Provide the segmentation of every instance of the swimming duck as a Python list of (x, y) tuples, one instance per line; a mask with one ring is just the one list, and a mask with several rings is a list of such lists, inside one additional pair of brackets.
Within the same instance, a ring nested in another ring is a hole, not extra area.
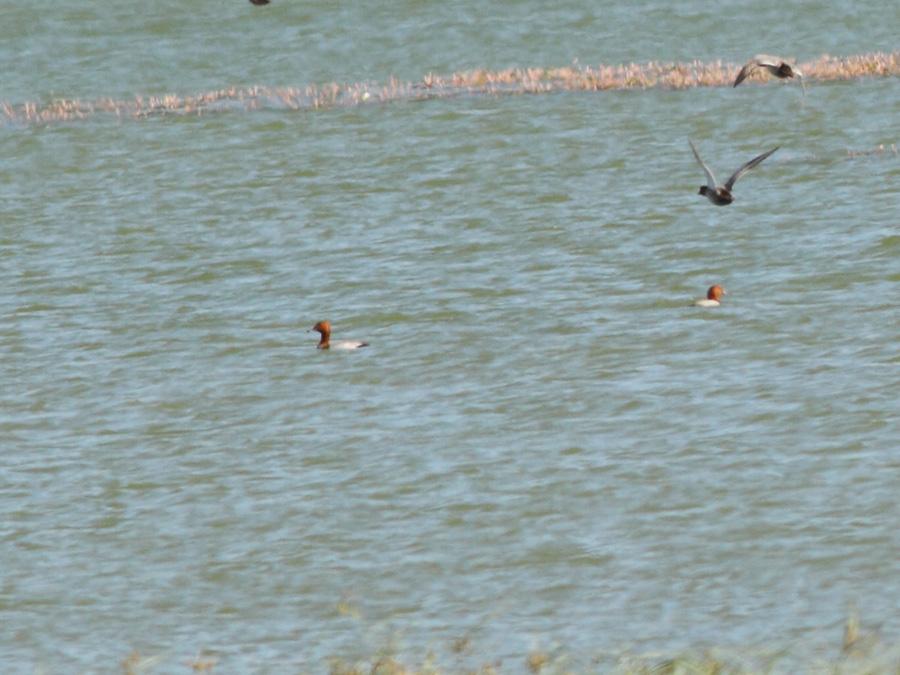
[(256, 5), (264, 5), (269, 4), (270, 0), (249, 0), (251, 4)]
[(357, 349), (370, 346), (368, 342), (357, 342), (354, 340), (339, 340), (336, 342), (330, 342), (331, 332), (331, 324), (326, 321), (320, 321), (306, 332), (309, 333), (315, 331), (321, 335), (321, 338), (316, 346), (320, 349)]
[(699, 154), (695, 146), (689, 139), (688, 141), (695, 156), (707, 176), (707, 184), (699, 188), (698, 194), (706, 196), (709, 201), (716, 205), (729, 205), (733, 200), (732, 188), (739, 178), (747, 171), (757, 165), (777, 150), (780, 145), (756, 157), (743, 165), (733, 173), (724, 186), (717, 185), (714, 176)]
[(720, 298), (728, 293), (719, 285), (713, 285), (708, 290), (706, 298), (694, 301), (693, 305), (701, 307), (717, 307), (721, 305)]
[(369, 346), (366, 342), (343, 340), (330, 343), (330, 337), (331, 327), (329, 322), (324, 320), (318, 322), (309, 332), (319, 332), (321, 337), (317, 347), (319, 349), (354, 349)]
[(739, 72), (732, 87), (736, 87), (754, 71), (759, 68), (763, 68), (776, 78), (783, 79), (788, 79), (796, 76), (799, 80), (805, 97), (805, 86), (801, 72), (782, 58), (774, 56), (759, 54), (749, 61)]

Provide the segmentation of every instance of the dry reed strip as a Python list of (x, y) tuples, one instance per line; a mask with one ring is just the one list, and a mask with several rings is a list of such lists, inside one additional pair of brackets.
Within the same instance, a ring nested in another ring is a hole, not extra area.
[[(694, 61), (689, 63), (633, 63), (613, 66), (542, 68), (513, 68), (497, 71), (480, 69), (441, 76), (430, 73), (418, 82), (401, 82), (393, 78), (387, 83), (326, 84), (301, 88), (234, 87), (192, 96), (137, 96), (132, 100), (98, 99), (91, 101), (52, 99), (46, 102), (17, 104), (0, 103), (0, 125), (36, 125), (79, 120), (98, 115), (110, 114), (120, 118), (140, 118), (171, 115), (196, 115), (236, 110), (276, 109), (307, 110), (351, 107), (375, 103), (405, 102), (465, 96), (532, 94), (560, 91), (591, 91), (637, 89), (681, 89), (730, 86), (740, 68), (738, 64)], [(825, 55), (816, 60), (797, 64), (806, 81), (830, 81), (869, 77), (900, 76), (900, 52), (863, 54), (840, 58)], [(753, 77), (771, 79), (763, 73)]]

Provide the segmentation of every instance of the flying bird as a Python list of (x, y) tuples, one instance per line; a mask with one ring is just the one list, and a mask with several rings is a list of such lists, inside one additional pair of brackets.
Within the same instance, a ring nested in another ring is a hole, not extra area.
[(697, 161), (701, 166), (707, 177), (707, 184), (700, 187), (698, 194), (706, 196), (713, 205), (729, 205), (734, 199), (732, 192), (733, 186), (747, 171), (760, 163), (777, 150), (780, 145), (756, 157), (743, 165), (733, 173), (723, 186), (717, 185), (715, 178), (710, 170), (700, 156), (692, 141), (688, 140)]
[(800, 81), (803, 92), (805, 97), (805, 86), (801, 72), (782, 58), (774, 56), (759, 54), (749, 61), (739, 72), (732, 87), (736, 87), (756, 70), (761, 68), (766, 70), (770, 74), (779, 79), (789, 79), (796, 76)]

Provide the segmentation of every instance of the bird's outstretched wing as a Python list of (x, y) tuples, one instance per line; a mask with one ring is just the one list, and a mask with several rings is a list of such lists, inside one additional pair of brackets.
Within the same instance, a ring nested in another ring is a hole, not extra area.
[(731, 190), (734, 184), (750, 169), (754, 167), (776, 151), (781, 146), (776, 146), (776, 147), (754, 158), (743, 165), (732, 174), (725, 185), (728, 190)]
[(717, 187), (714, 175), (702, 159), (692, 141), (688, 139), (689, 144), (697, 161), (701, 166), (707, 177), (707, 186), (711, 191), (715, 192)]

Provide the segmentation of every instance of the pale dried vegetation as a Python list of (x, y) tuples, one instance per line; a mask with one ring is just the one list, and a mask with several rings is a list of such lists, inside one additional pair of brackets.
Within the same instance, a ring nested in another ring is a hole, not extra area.
[[(732, 86), (741, 64), (696, 61), (689, 63), (635, 63), (612, 66), (571, 66), (559, 68), (513, 68), (497, 71), (480, 69), (441, 76), (430, 73), (417, 82), (402, 82), (392, 79), (385, 84), (367, 83), (342, 84), (336, 83), (303, 87), (268, 88), (264, 87), (228, 88), (192, 96), (140, 96), (127, 100), (104, 98), (85, 101), (53, 98), (40, 103), (0, 104), (0, 125), (27, 125), (74, 121), (103, 114), (126, 118), (138, 118), (165, 115), (199, 115), (231, 110), (278, 109), (319, 109), (464, 96), (528, 94), (564, 91), (591, 91), (633, 89), (679, 89)], [(868, 77), (900, 76), (900, 52), (864, 54), (839, 58), (824, 56), (813, 61), (797, 63), (807, 82), (822, 82)], [(761, 72), (752, 76), (764, 81), (771, 78)]]

